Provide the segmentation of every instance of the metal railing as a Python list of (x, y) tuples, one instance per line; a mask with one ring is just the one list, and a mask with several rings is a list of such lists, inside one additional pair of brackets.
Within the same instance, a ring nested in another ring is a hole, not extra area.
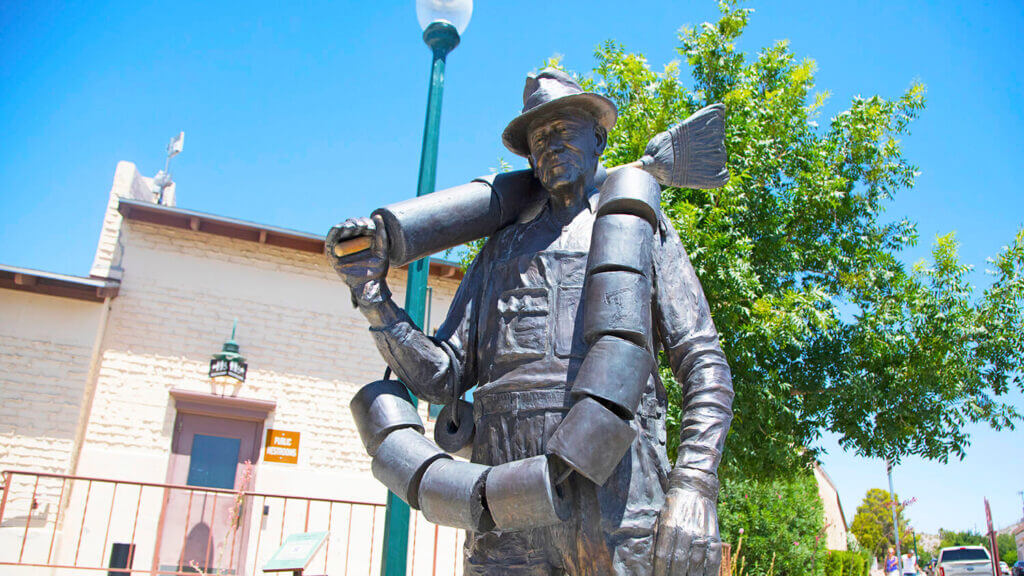
[[(110, 575), (150, 574), (154, 576), (182, 576), (200, 573), (224, 575), (256, 575), (290, 533), (328, 531), (328, 539), (310, 563), (305, 574), (369, 575), (379, 574), (383, 539), (384, 505), (376, 503), (101, 478), (17, 470), (2, 472), (3, 491), (0, 497), (0, 567), (3, 574), (54, 575), (105, 572)], [(410, 574), (414, 576), (461, 574), (463, 532), (429, 523), (415, 510), (412, 516)]]

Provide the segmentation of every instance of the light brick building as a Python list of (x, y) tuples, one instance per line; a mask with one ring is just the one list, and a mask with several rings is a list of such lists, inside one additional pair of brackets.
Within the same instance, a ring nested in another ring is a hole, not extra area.
[[(348, 410), (349, 399), (361, 386), (382, 376), (385, 367), (359, 314), (352, 306), (347, 288), (325, 262), (322, 237), (155, 204), (150, 182), (124, 161), (117, 168), (90, 279), (6, 267), (0, 273), (0, 357), (0, 470), (52, 473), (54, 477), (14, 474), (0, 527), (0, 573), (11, 573), (5, 562), (94, 567), (108, 566), (114, 543), (134, 544), (132, 564), (136, 570), (186, 570), (197, 525), (205, 522), (209, 540), (234, 543), (245, 551), (230, 562), (209, 560), (199, 565), (254, 573), (276, 548), (282, 535), (331, 528), (330, 549), (323, 549), (314, 564), (333, 574), (379, 562), (383, 509), (385, 489), (370, 476), (369, 463)], [(364, 503), (352, 506), (272, 497), (248, 498), (236, 539), (225, 533), (232, 495), (201, 492), (213, 504), (198, 506), (199, 495), (139, 483), (196, 485), (236, 489), (246, 466), (231, 459), (227, 483), (222, 470), (201, 470), (226, 446), (253, 463), (251, 492)], [(208, 375), (211, 357), (229, 337), (234, 319), (238, 319), (237, 341), (249, 364), (245, 383), (213, 381)], [(462, 274), (457, 266), (435, 260), (428, 278), (432, 329), (442, 320)], [(453, 562), (456, 532), (437, 531), (423, 523), (415, 561)], [(298, 433), (297, 463), (269, 462), (264, 459), (267, 429)], [(405, 271), (393, 270), (389, 279), (398, 299), (404, 299)], [(51, 573), (41, 568), (19, 568), (25, 573)], [(130, 481), (118, 485), (85, 478)], [(255, 538), (262, 537), (258, 559)]]

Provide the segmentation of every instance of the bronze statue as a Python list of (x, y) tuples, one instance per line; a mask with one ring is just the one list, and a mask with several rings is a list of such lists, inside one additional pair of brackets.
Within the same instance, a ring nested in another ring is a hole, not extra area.
[[(716, 472), (731, 418), (732, 380), (700, 283), (671, 223), (661, 213), (658, 180), (674, 185), (715, 188), (726, 180), (720, 106), (706, 108), (671, 132), (656, 137), (644, 158), (630, 166), (606, 170), (598, 162), (618, 113), (612, 101), (585, 91), (564, 72), (548, 69), (527, 78), (523, 111), (502, 134), (507, 149), (528, 159), (532, 169), (499, 175), (378, 210), (372, 218), (350, 219), (329, 231), (328, 258), (349, 287), (387, 364), (418, 397), (447, 405), (436, 426), (437, 445), (422, 436), (423, 428), (402, 385), (388, 379), (368, 385), (353, 400), (352, 409), (373, 462), (374, 475), (432, 521), (466, 528), (465, 570), (466, 574), (718, 575), (721, 553), (716, 510), (718, 483)], [(490, 237), (468, 270), (436, 338), (425, 335), (393, 301), (385, 279), (388, 268), (483, 235)], [(658, 376), (656, 354), (663, 349), (684, 395), (679, 458), (671, 467), (666, 454), (666, 394)], [(347, 255), (354, 238), (372, 249)], [(450, 458), (461, 449), (472, 462)], [(473, 404), (460, 398), (475, 387)]]

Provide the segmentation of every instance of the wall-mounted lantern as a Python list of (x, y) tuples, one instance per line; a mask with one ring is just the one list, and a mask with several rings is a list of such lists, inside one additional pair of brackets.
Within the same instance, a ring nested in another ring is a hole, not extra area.
[(235, 334), (237, 327), (237, 318), (233, 325), (231, 337), (223, 345), (221, 352), (213, 355), (210, 363), (209, 374), (210, 379), (214, 379), (226, 377), (235, 379), (239, 382), (244, 382), (246, 377), (247, 365), (244, 358), (239, 352), (240, 349), (238, 344), (235, 340)]

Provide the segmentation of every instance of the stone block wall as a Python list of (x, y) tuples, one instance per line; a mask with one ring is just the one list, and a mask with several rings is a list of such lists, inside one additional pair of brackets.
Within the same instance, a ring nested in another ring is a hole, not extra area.
[[(368, 478), (369, 463), (348, 410), (348, 402), (361, 385), (381, 377), (385, 369), (361, 315), (352, 308), (347, 289), (321, 256), (198, 232), (126, 220), (121, 233), (123, 278), (120, 293), (112, 304), (83, 455), (83, 473), (100, 469), (140, 480), (164, 481), (175, 412), (169, 389), (176, 388), (276, 401), (277, 405), (265, 427), (301, 432), (298, 465), (259, 463), (256, 489), (343, 498), (333, 487), (340, 472)], [(207, 378), (209, 359), (228, 337), (234, 318), (238, 319), (237, 340), (250, 365), (244, 385), (222, 389)], [(432, 328), (440, 324), (457, 287), (457, 281), (433, 278)], [(395, 270), (389, 279), (399, 302), (404, 298), (405, 274)], [(367, 497), (362, 490), (372, 490), (374, 500), (384, 493), (370, 481), (351, 495)]]
[[(69, 472), (95, 335), (101, 315), (102, 304), (10, 290), (0, 290), (0, 470), (26, 470), (59, 473)], [(16, 482), (10, 500), (16, 502), (29, 497), (32, 488)], [(39, 500), (44, 504), (57, 496), (52, 482), (43, 482)]]

